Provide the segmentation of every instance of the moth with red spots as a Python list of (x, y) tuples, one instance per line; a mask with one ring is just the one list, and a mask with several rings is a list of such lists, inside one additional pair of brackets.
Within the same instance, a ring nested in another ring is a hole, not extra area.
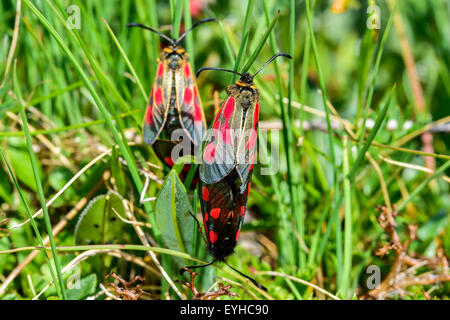
[(201, 145), (206, 129), (206, 122), (194, 76), (192, 73), (187, 52), (179, 44), (189, 32), (199, 25), (206, 22), (215, 21), (215, 19), (208, 18), (199, 21), (176, 40), (170, 38), (152, 28), (135, 23), (127, 24), (128, 27), (140, 27), (154, 32), (169, 42), (170, 46), (163, 49), (158, 64), (156, 76), (145, 115), (143, 130), (144, 140), (147, 145), (152, 145), (158, 157), (171, 168), (176, 160), (172, 156), (172, 149), (181, 142), (190, 149), (192, 155), (194, 155), (195, 149)]
[[(256, 152), (259, 114), (259, 91), (253, 83), (254, 77), (269, 63), (279, 56), (291, 58), (287, 53), (278, 53), (270, 59), (253, 75), (247, 73), (241, 74), (230, 70), (218, 68), (202, 68), (198, 70), (197, 75), (204, 70), (217, 70), (235, 73), (242, 77), (227, 89), (228, 96), (216, 116), (211, 130), (207, 132), (202, 158), (203, 160), (199, 167), (199, 190), (204, 226), (209, 250), (214, 259), (209, 265), (216, 261), (224, 262), (231, 268), (247, 278), (260, 288), (265, 289), (253, 279), (244, 275), (226, 263), (226, 258), (232, 254), (238, 240), (241, 227), (243, 223), (248, 197), (251, 187), (251, 179)], [(194, 268), (202, 266), (191, 266), (186, 268)]]

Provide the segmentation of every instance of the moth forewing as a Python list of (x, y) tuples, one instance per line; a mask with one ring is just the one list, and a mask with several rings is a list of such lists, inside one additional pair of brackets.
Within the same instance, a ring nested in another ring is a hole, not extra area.
[(200, 177), (205, 183), (210, 184), (218, 182), (230, 172), (235, 167), (235, 152), (233, 147), (230, 127), (232, 126), (232, 117), (237, 115), (234, 114), (235, 110), (235, 101), (234, 97), (230, 95), (224, 102), (215, 119), (212, 128), (208, 131), (202, 155), (202, 163), (200, 167)]

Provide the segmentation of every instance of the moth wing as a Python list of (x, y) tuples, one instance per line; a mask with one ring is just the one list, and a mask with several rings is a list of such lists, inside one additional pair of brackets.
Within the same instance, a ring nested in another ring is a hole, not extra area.
[(224, 178), (235, 166), (236, 160), (236, 133), (240, 125), (239, 122), (242, 117), (242, 108), (236, 108), (236, 102), (233, 96), (230, 95), (224, 102), (215, 119), (212, 128), (207, 132), (206, 141), (202, 156), (202, 162), (199, 169), (200, 175), (200, 179), (207, 184), (212, 184), (217, 182)]
[(245, 120), (243, 125), (238, 144), (236, 156), (237, 160), (237, 169), (242, 182), (241, 188), (241, 192), (243, 192), (251, 177), (251, 174), (255, 160), (257, 147), (258, 124), (259, 118), (259, 103), (257, 101), (248, 108)]
[(159, 139), (154, 142), (153, 147), (154, 150), (159, 159), (163, 161), (164, 163), (170, 167), (173, 167), (174, 163), (177, 159), (172, 159), (171, 155), (173, 148), (177, 145), (174, 141), (162, 139)]
[(149, 100), (144, 121), (144, 140), (147, 145), (152, 145), (158, 137), (164, 127), (167, 118), (171, 91), (172, 81), (171, 73), (169, 72), (167, 62), (163, 61), (158, 64), (157, 73), (152, 90)]
[(192, 73), (189, 63), (186, 61), (175, 73), (176, 88), (177, 96), (177, 105), (179, 113), (179, 119), (182, 126), (187, 133), (189, 139), (196, 145), (200, 145), (203, 140), (206, 129), (206, 122), (196, 84), (195, 79)]
[[(228, 178), (213, 184), (205, 184), (200, 181), (201, 198), (200, 196), (204, 224), (206, 233), (211, 251), (215, 257), (220, 259), (225, 257), (232, 253), (239, 236), (239, 231), (243, 220), (248, 195), (236, 193), (236, 188), (232, 182)], [(237, 175), (233, 176), (238, 179)]]

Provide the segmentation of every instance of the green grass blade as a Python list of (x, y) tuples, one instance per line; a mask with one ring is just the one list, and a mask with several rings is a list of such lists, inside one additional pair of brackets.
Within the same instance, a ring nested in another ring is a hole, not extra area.
[(356, 176), (356, 172), (363, 160), (367, 151), (371, 145), (371, 144), (378, 132), (385, 118), (392, 99), (394, 93), (397, 85), (394, 85), (389, 94), (387, 101), (384, 106), (377, 118), (375, 124), (363, 146), (359, 152), (356, 159), (351, 171), (348, 175), (351, 182), (353, 182)]
[(219, 21), (219, 25), (221, 33), (225, 46), (225, 50), (227, 54), (228, 58), (232, 65), (235, 65), (236, 61), (236, 60), (228, 38), (225, 32), (224, 27), (222, 21)]
[(417, 187), (414, 190), (409, 196), (406, 200), (402, 201), (398, 207), (397, 211), (400, 212), (406, 208), (407, 204), (411, 202), (429, 183), (431, 181), (445, 172), (450, 166), (450, 160), (448, 160), (431, 175), (426, 179)]
[(361, 132), (359, 135), (360, 139), (359, 143), (359, 147), (361, 148), (365, 135), (366, 127), (366, 123), (368, 116), (369, 109), (372, 102), (373, 95), (375, 87), (375, 84), (384, 48), (386, 42), (391, 28), (394, 16), (397, 6), (395, 6), (391, 13), (390, 17), (386, 26), (378, 51), (374, 68), (370, 87), (366, 103), (364, 110), (362, 127)]
[(344, 200), (345, 216), (344, 221), (345, 219), (344, 239), (343, 276), (340, 290), (341, 290), (344, 298), (349, 298), (349, 294), (348, 290), (351, 283), (352, 257), (352, 188), (348, 177), (349, 169), (349, 151), (348, 140), (344, 138), (343, 143), (343, 169), (345, 178), (344, 179)]
[[(30, 219), (32, 227), (36, 236), (41, 247), (44, 247), (44, 245), (41, 234), (33, 217), (33, 215), (25, 198), (13, 171), (10, 165), (7, 160), (2, 148), (0, 148), (0, 155), (2, 159), (5, 164), (11, 178), (12, 179), (21, 200), (24, 206), (29, 219)], [(56, 280), (55, 272), (52, 265), (49, 257), (46, 251), (43, 251), (53, 282), (58, 293), (60, 290), (58, 284)]]
[[(247, 5), (246, 14), (244, 21), (243, 31), (243, 35), (241, 43), (235, 63), (233, 70), (236, 72), (238, 71), (242, 57), (243, 54), (245, 54), (245, 49), (247, 45), (249, 35), (250, 31), (249, 25), (250, 21), (250, 18), (252, 11), (254, 3), (254, 0), (249, 0)], [(233, 74), (231, 83), (234, 83), (236, 79), (236, 75), (234, 74)]]
[[(281, 112), (283, 125), (283, 140), (285, 147), (285, 151), (287, 162), (287, 177), (289, 189), (289, 194), (291, 206), (290, 207), (292, 216), (295, 216), (295, 208), (297, 203), (296, 193), (294, 192), (293, 175), (294, 160), (291, 148), (293, 140), (292, 133), (292, 123), (283, 100), (283, 86), (277, 61), (273, 61), (279, 97), (279, 104)], [(281, 259), (287, 259), (287, 263), (291, 265), (295, 265), (295, 259), (297, 255), (292, 246), (284, 246), (284, 258), (281, 254)], [(270, 46), (273, 54), (277, 53), (277, 49), (274, 34), (270, 32)], [(264, 12), (267, 25), (270, 25), (269, 10), (267, 0), (264, 0)], [(290, 228), (280, 232), (285, 232), (289, 234), (291, 239), (296, 239), (291, 228)]]
[(325, 84), (318, 54), (317, 44), (316, 43), (312, 24), (312, 20), (310, 6), (310, 0), (305, 1), (306, 8), (306, 12), (308, 24), (308, 29), (310, 37), (312, 49), (318, 75), (320, 86), (322, 93), (323, 106), (325, 110), (326, 114), (326, 118), (328, 130), (328, 136), (330, 148), (330, 155), (334, 168), (334, 180), (336, 183), (337, 177), (337, 165), (335, 153), (335, 141), (332, 126), (331, 128), (330, 112), (327, 101), (326, 90)]
[[(195, 52), (194, 41), (192, 32), (191, 32), (186, 35), (186, 49), (188, 53), (190, 58), (190, 62), (192, 70), (196, 70), (195, 65)], [(189, 30), (192, 26), (192, 18), (190, 8), (190, 1), (188, 0), (184, 0), (184, 16), (185, 30)]]
[[(294, 218), (301, 241), (305, 242), (305, 214), (304, 191), (304, 187), (303, 171), (301, 163), (302, 163), (302, 148), (300, 148), (298, 154), (299, 160), (299, 164), (293, 167), (293, 180), (294, 186), (293, 191), (298, 197), (294, 204), (295, 210), (295, 214)], [(287, 112), (290, 119), (293, 119), (292, 104), (295, 95), (294, 88), (294, 74), (295, 44), (295, 17), (296, 13), (295, 8), (295, 0), (291, 0), (289, 7), (289, 55), (293, 58), (289, 60), (289, 72), (288, 95), (288, 108)], [(299, 244), (298, 252), (299, 268), (301, 272), (305, 271), (306, 265), (306, 253), (303, 246)], [(300, 133), (303, 137), (303, 130), (301, 125)], [(301, 118), (301, 123), (304, 121)]]
[[(98, 95), (81, 66), (56, 30), (52, 27), (48, 21), (36, 7), (28, 0), (24, 0), (24, 2), (40, 21), (56, 41), (76, 70), (77, 72), (85, 83), (87, 88), (91, 94), (95, 104), (106, 121), (107, 125), (114, 137), (127, 163), (133, 180), (139, 192), (142, 192), (143, 188), (143, 184), (139, 176), (136, 164), (132, 155), (125, 144), (110, 118), (105, 106)], [(155, 223), (153, 212), (149, 204), (145, 202), (144, 206), (150, 217), (154, 230), (155, 236), (159, 241), (160, 235)]]
[(122, 47), (114, 33), (105, 19), (103, 17), (103, 21), (110, 35), (117, 47), (120, 53), (125, 61), (139, 88), (145, 101), (148, 97), (148, 95), (145, 90), (140, 79), (135, 70), (135, 69), (131, 63)]
[(44, 216), (44, 220), (46, 228), (50, 242), (51, 247), (57, 275), (60, 290), (57, 290), (64, 301), (67, 298), (61, 272), (61, 265), (55, 247), (56, 247), (51, 223), (46, 205), (46, 202), (42, 186), (40, 179), (35, 156), (32, 143), (30, 132), (28, 125), (28, 121), (25, 112), (25, 107), (22, 102), (22, 97), (17, 78), (16, 71), (14, 67), (14, 90), (17, 97), (21, 106), (20, 113), (22, 121), (28, 148), (29, 155), (33, 173), (40, 201)]
[[(179, 36), (182, 15), (183, 5), (183, 0), (176, 0), (176, 7), (172, 9), (170, 9), (174, 12), (172, 26), (172, 38), (176, 40)], [(170, 5), (173, 6), (174, 2), (173, 0)]]
[(244, 73), (248, 71), (250, 71), (249, 70), (259, 54), (271, 33), (280, 15), (280, 11), (278, 11), (274, 18), (272, 20), (269, 26), (264, 34), (258, 43), (258, 44), (255, 50), (252, 54), (247, 63), (243, 68), (241, 72)]

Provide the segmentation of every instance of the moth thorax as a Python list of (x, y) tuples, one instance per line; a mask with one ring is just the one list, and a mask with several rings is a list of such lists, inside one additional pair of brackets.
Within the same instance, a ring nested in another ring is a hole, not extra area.
[(169, 63), (168, 65), (170, 69), (175, 70), (179, 69), (180, 68), (182, 64), (183, 58), (177, 54), (173, 54), (168, 57), (169, 61)]
[(254, 95), (255, 93), (252, 91), (247, 89), (243, 89), (240, 94), (239, 96), (240, 102), (242, 106), (244, 109), (248, 109), (253, 103), (255, 98)]

